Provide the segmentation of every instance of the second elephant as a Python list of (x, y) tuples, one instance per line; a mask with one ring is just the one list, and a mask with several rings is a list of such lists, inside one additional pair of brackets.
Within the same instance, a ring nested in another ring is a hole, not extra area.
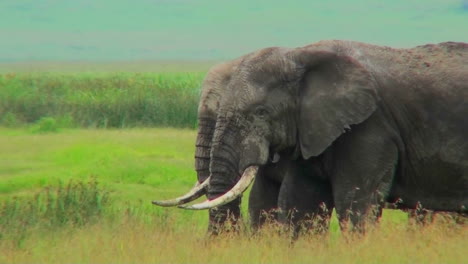
[[(249, 204), (249, 212), (251, 223), (254, 229), (261, 227), (267, 220), (276, 221), (294, 229), (293, 233), (297, 235), (300, 230), (314, 230), (314, 232), (322, 232), (328, 229), (329, 222), (333, 207), (332, 191), (329, 183), (324, 179), (310, 177), (310, 175), (318, 175), (317, 164), (314, 164), (300, 158), (295, 160), (286, 157), (281, 159), (276, 163), (271, 163), (261, 166), (257, 175), (250, 193)], [(327, 197), (318, 207), (309, 202), (322, 197)]]

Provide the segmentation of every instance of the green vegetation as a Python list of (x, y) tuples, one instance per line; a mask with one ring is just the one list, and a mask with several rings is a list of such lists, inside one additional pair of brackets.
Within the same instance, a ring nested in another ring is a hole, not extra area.
[(108, 202), (108, 193), (99, 189), (96, 181), (92, 181), (88, 183), (79, 182), (79, 183), (70, 182), (65, 186), (61, 184), (53, 190), (48, 188), (32, 197), (7, 199), (0, 206), (0, 239), (7, 239), (21, 243), (29, 234), (33, 229), (46, 230), (52, 230), (63, 227), (66, 225), (81, 226), (95, 222), (102, 216), (103, 208)]
[(37, 123), (36, 132), (54, 132), (60, 127), (91, 127), (108, 128), (168, 126), (182, 128), (194, 128), (196, 124), (196, 113), (201, 83), (205, 72), (177, 73), (172, 72), (158, 73), (84, 73), (40, 73), (6, 74), (0, 75), (0, 124), (7, 126), (17, 126), (22, 124)]
[[(465, 225), (455, 225), (449, 220), (441, 219), (426, 227), (416, 227), (408, 223), (406, 215), (399, 211), (386, 210), (381, 225), (364, 236), (357, 238), (340, 234), (336, 219), (332, 219), (330, 236), (302, 236), (292, 247), (287, 236), (278, 234), (276, 226), (270, 226), (259, 236), (227, 234), (211, 241), (206, 240), (207, 212), (185, 211), (174, 208), (161, 208), (150, 205), (150, 200), (174, 197), (189, 189), (194, 182), (193, 159), (196, 131), (181, 129), (85, 129), (63, 129), (53, 133), (37, 133), (28, 128), (0, 128), (0, 263), (47, 263), (82, 262), (101, 263), (318, 263), (467, 263), (465, 251), (468, 232)], [(248, 197), (244, 197), (243, 209), (245, 217)]]

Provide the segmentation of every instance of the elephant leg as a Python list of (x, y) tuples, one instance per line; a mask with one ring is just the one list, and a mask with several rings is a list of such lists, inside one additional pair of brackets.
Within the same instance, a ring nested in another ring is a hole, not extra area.
[(365, 175), (368, 177), (373, 177), (368, 181), (348, 182), (343, 179), (339, 181), (343, 183), (333, 185), (334, 198), (337, 214), (340, 222), (340, 226), (342, 230), (348, 229), (348, 220), (350, 220), (352, 225), (352, 230), (364, 232), (364, 225), (367, 223), (377, 223), (382, 214), (382, 210), (384, 206), (385, 200), (389, 193), (391, 184), (393, 180), (394, 170), (394, 162), (389, 160), (388, 163), (388, 169), (379, 174), (378, 172), (374, 174), (364, 172), (360, 175)]
[[(337, 143), (335, 151), (332, 155), (334, 171), (332, 178), (333, 193), (336, 211), (340, 222), (340, 226), (342, 230), (346, 230), (350, 227), (353, 230), (364, 232), (364, 227), (366, 222), (375, 223), (379, 220), (386, 200), (390, 192), (398, 162), (398, 148), (392, 136), (386, 133), (384, 126), (378, 123), (367, 123), (362, 126), (358, 126), (342, 138)], [(348, 227), (349, 219), (352, 225)]]
[(302, 232), (311, 231), (315, 233), (323, 233), (328, 231), (329, 223), (333, 207), (334, 206), (331, 186), (328, 181), (320, 179), (313, 170), (312, 171), (304, 161), (293, 166), (285, 176), (281, 186), (278, 202), (280, 209), (280, 221), (286, 224), (291, 229), (294, 239)]
[(273, 178), (269, 174), (273, 172), (267, 168), (261, 168), (255, 180), (250, 193), (249, 202), (249, 211), (251, 224), (254, 230), (256, 230), (265, 224), (265, 222), (272, 220), (275, 221), (277, 220), (277, 204), (279, 191), (280, 187), (280, 183)]
[(381, 184), (369, 186), (365, 184), (358, 184), (350, 188), (347, 186), (341, 186), (334, 188), (334, 197), (336, 209), (340, 224), (340, 228), (343, 230), (348, 230), (348, 220), (350, 220), (352, 225), (351, 229), (362, 232), (366, 231), (363, 226), (367, 223), (376, 223), (381, 218), (385, 199), (389, 191), (389, 186), (393, 177), (393, 171), (388, 171), (378, 177), (378, 178), (382, 180)]

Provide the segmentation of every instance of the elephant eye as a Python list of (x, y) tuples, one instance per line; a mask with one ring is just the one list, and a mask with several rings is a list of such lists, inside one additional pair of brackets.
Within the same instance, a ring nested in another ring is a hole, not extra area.
[(256, 115), (262, 118), (266, 117), (268, 114), (268, 110), (264, 107), (258, 107), (257, 109), (256, 107), (255, 114)]

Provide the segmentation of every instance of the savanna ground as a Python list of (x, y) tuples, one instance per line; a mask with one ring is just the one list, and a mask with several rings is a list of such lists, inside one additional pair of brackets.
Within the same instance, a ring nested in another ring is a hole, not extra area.
[[(332, 220), (329, 235), (303, 235), (292, 245), (287, 235), (279, 234), (275, 226), (269, 226), (254, 237), (247, 228), (238, 235), (226, 234), (212, 240), (206, 238), (207, 212), (191, 211), (151, 206), (150, 200), (176, 197), (192, 187), (196, 177), (193, 168), (194, 145), (196, 134), (196, 109), (200, 84), (205, 71), (194, 71), (186, 72), (140, 73), (124, 72), (69, 72), (3, 73), (0, 79), (0, 263), (233, 263), (467, 263), (468, 231), (466, 225), (457, 225), (449, 218), (438, 218), (431, 225), (419, 226), (410, 223), (405, 212), (385, 210), (381, 224), (362, 237), (341, 234), (336, 219)], [(245, 219), (247, 219), (247, 194), (242, 205)]]

